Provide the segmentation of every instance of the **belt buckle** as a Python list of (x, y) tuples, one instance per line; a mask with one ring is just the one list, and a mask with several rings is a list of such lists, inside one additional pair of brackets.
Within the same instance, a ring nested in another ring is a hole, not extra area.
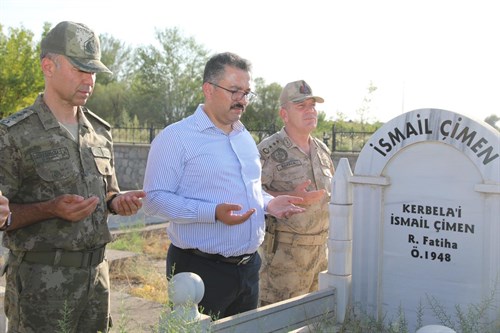
[(243, 257), (237, 264), (238, 265), (245, 264), (251, 259), (252, 255), (247, 255)]

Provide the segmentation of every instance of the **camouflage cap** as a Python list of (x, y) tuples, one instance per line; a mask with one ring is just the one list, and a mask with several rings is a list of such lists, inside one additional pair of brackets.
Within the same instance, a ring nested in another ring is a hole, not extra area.
[(101, 55), (100, 44), (98, 36), (90, 28), (83, 24), (68, 21), (64, 21), (59, 23), (52, 29), (48, 33), (43, 39), (41, 43), (41, 54), (51, 53), (60, 54), (66, 56), (73, 65), (82, 71), (94, 73), (100, 72), (113, 73), (100, 61)]
[(311, 87), (303, 80), (298, 80), (300, 81), (296, 81), (288, 83), (283, 89), (280, 96), (280, 104), (282, 106), (288, 102), (292, 102), (297, 103), (311, 98), (315, 99), (315, 101), (319, 103), (323, 103), (324, 99), (318, 96), (313, 96)]

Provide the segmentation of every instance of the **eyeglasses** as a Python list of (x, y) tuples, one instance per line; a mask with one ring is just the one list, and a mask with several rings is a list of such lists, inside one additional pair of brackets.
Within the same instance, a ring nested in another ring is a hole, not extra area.
[(210, 84), (214, 86), (224, 90), (231, 93), (231, 97), (233, 101), (238, 101), (242, 99), (244, 97), (247, 102), (251, 102), (257, 95), (254, 92), (250, 91), (247, 92), (239, 90), (231, 90), (223, 87), (211, 82), (207, 82)]

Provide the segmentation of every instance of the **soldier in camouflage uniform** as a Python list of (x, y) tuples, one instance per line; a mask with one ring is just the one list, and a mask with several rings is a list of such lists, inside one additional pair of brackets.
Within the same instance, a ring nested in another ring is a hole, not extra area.
[(5, 310), (8, 320), (8, 332), (107, 332), (110, 326), (110, 293), (108, 264), (104, 257), (106, 244), (112, 240), (107, 224), (108, 213), (124, 215), (135, 214), (142, 204), (143, 191), (131, 191), (120, 195), (114, 168), (113, 147), (109, 124), (84, 107), (94, 88), (96, 72), (111, 72), (100, 60), (99, 40), (95, 33), (83, 24), (62, 21), (48, 33), (41, 43), (41, 66), (45, 80), (45, 88), (32, 105), (0, 121), (0, 187), (10, 202), (11, 222), (3, 226), (3, 245), (10, 250), (3, 272), (6, 276)]
[(310, 86), (303, 80), (287, 83), (280, 96), (280, 115), (285, 125), (281, 131), (262, 141), (258, 146), (260, 152), (262, 165), (262, 183), (264, 190), (272, 195), (288, 194), (303, 197), (306, 209), (304, 213), (281, 219), (266, 216), (266, 235), (261, 249), (263, 261), (260, 277), (260, 298), (262, 306), (317, 290), (318, 273), (327, 268), (326, 245), (329, 222), (329, 211), (328, 206), (334, 169), (330, 151), (324, 143), (309, 134), (317, 127), (317, 112), (315, 108), (316, 102), (323, 103), (323, 98), (313, 95)]

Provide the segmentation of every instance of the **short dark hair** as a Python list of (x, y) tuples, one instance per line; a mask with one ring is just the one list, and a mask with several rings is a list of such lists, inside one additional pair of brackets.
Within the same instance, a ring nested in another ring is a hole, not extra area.
[(225, 70), (225, 66), (231, 66), (251, 73), (251, 63), (247, 60), (233, 53), (229, 52), (225, 52), (216, 54), (209, 59), (205, 66), (203, 77), (203, 82), (218, 82)]

